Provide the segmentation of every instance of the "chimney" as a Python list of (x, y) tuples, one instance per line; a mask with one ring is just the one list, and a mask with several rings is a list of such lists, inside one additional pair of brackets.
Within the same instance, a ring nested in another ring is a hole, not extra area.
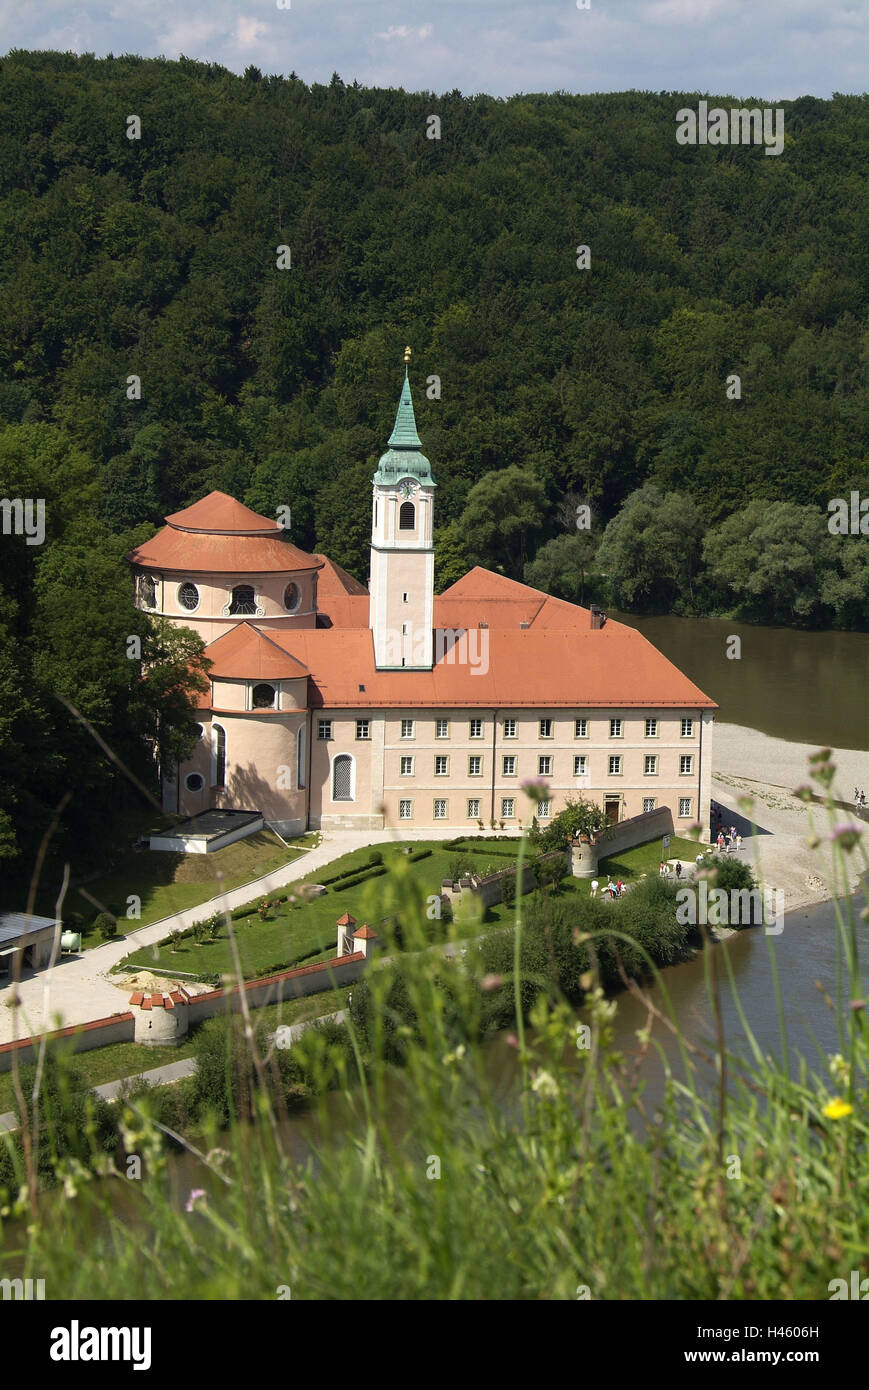
[(590, 608), (590, 625), (592, 630), (600, 630), (604, 625), (606, 620), (606, 616), (598, 605), (592, 604)]

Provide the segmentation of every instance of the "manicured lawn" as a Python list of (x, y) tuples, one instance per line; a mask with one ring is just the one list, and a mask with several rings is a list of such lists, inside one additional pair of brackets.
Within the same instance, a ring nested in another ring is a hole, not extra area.
[(672, 864), (679, 859), (684, 866), (694, 864), (697, 854), (707, 847), (695, 840), (672, 836), (668, 851), (663, 851), (661, 837), (633, 848), (621, 851), (609, 858), (602, 858), (599, 862), (599, 879), (610, 875), (615, 878), (628, 879), (637, 878), (644, 873), (658, 874), (661, 860), (667, 856)]
[[(294, 841), (289, 851), (272, 831), (265, 830), (208, 855), (187, 855), (131, 849), (120, 855), (106, 875), (69, 892), (65, 910), (81, 912), (87, 922), (98, 911), (90, 897), (120, 918), (119, 932), (125, 929), (128, 896), (135, 894), (141, 898), (141, 918), (130, 922), (130, 930), (206, 901), (224, 890), (235, 888), (275, 870), (297, 858), (316, 838), (314, 832)], [(101, 943), (93, 932), (84, 932), (82, 944), (85, 949)]]
[[(250, 914), (233, 922), (243, 973), (247, 979), (271, 967), (278, 969), (329, 958), (337, 942), (337, 919), (347, 911), (361, 923), (367, 919), (373, 925), (399, 906), (391, 876), (383, 875), (344, 890), (339, 883), (329, 887), (326, 894), (307, 903), (297, 894), (298, 884), (285, 886), (278, 896), (296, 894), (297, 901), (273, 906), (269, 920), (260, 920), (253, 903)], [(500, 842), (487, 848), (472, 841), (459, 849), (444, 849), (442, 842), (412, 843), (411, 851), (430, 849), (430, 856), (409, 864), (400, 844), (379, 846), (385, 866), (399, 866), (409, 873), (424, 899), (439, 893), (442, 881), (461, 866), (484, 872), (507, 867), (514, 862), (515, 844)], [(128, 957), (123, 965), (135, 968), (156, 966), (195, 975), (233, 974), (233, 961), (228, 931), (225, 925), (216, 941), (197, 945), (190, 936), (182, 940), (174, 953), (170, 947), (147, 946)], [(343, 856), (303, 881), (315, 882), (322, 876), (330, 877), (346, 869), (365, 869), (372, 851), (367, 847)], [(507, 854), (495, 856), (496, 847)]]

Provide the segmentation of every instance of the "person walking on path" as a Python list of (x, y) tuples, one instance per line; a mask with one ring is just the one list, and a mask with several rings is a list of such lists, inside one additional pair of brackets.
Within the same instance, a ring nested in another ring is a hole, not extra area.
[(681, 862), (677, 860), (675, 867), (675, 874), (677, 879), (681, 879), (682, 867)]
[(719, 853), (723, 852), (724, 846), (724, 837), (722, 831), (719, 829), (717, 840), (717, 846)]
[(737, 852), (741, 851), (743, 842), (741, 834), (737, 833), (736, 840), (736, 846)]

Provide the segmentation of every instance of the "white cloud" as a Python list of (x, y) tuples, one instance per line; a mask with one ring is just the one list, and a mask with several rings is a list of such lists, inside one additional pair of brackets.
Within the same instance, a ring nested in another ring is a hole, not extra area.
[(251, 17), (239, 17), (236, 22), (235, 33), (235, 40), (238, 47), (249, 47), (257, 44), (268, 32), (268, 25), (261, 21)]
[(387, 30), (376, 33), (375, 38), (387, 41), (395, 39), (406, 39), (411, 38), (426, 39), (433, 33), (433, 25), (429, 23), (415, 29), (406, 25), (391, 25)]

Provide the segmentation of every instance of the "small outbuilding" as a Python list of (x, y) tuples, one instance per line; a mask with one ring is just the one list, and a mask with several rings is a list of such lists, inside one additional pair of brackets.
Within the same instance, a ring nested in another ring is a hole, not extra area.
[(61, 929), (58, 919), (30, 915), (26, 913), (0, 913), (0, 977), (13, 975), (16, 952), (24, 954), (20, 968), (38, 970), (50, 963), (56, 933)]

